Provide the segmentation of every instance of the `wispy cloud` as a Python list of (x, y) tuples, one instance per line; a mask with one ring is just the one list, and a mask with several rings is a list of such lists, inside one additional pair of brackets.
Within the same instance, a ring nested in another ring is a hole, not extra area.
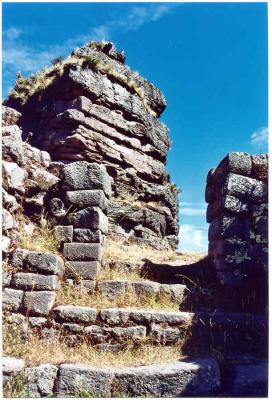
[(206, 208), (193, 208), (189, 207), (187, 208), (183, 208), (180, 210), (180, 214), (182, 215), (191, 216), (201, 216), (206, 214)]
[(76, 47), (81, 46), (89, 40), (113, 40), (116, 33), (132, 31), (136, 31), (145, 24), (150, 23), (154, 23), (167, 14), (177, 5), (175, 4), (150, 4), (146, 5), (129, 6), (127, 14), (113, 18), (106, 19), (104, 23), (93, 27), (87, 32), (73, 38), (69, 38), (60, 44), (48, 46), (48, 45), (32, 47), (26, 44), (25, 37), (26, 33), (17, 27), (10, 27), (3, 32), (3, 64), (4, 92), (14, 79), (16, 71), (19, 71), (25, 74), (33, 73), (47, 65), (49, 65), (51, 60), (57, 56), (61, 55), (66, 56)]
[(207, 252), (208, 247), (208, 243), (207, 230), (203, 228), (204, 229), (188, 224), (184, 224), (180, 226), (179, 240), (180, 238), (179, 250), (183, 251), (200, 252)]
[(250, 144), (256, 148), (257, 149), (263, 150), (264, 147), (266, 150), (268, 143), (268, 128), (266, 127), (261, 127), (252, 133), (250, 140)]
[(206, 207), (207, 207), (205, 203), (197, 203), (197, 204), (189, 202), (180, 202), (180, 215), (193, 216), (202, 216), (206, 214)]

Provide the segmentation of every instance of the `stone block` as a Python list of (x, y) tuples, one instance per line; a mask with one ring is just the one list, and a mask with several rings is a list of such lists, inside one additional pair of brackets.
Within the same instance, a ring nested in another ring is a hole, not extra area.
[(8, 272), (3, 271), (2, 274), (2, 287), (9, 287), (11, 283), (12, 276), (13, 275)]
[(96, 344), (100, 343), (104, 343), (108, 341), (110, 337), (110, 328), (104, 328), (96, 325), (92, 325), (84, 328), (84, 332), (87, 337), (92, 343)]
[(250, 237), (250, 219), (241, 218), (237, 216), (225, 216), (214, 219), (209, 226), (208, 237), (209, 241), (220, 239), (228, 238), (232, 238), (234, 237), (243, 239), (249, 241)]
[(181, 303), (185, 300), (186, 296), (187, 286), (180, 284), (161, 284), (160, 287), (160, 295), (169, 297), (172, 301), (182, 304)]
[(9, 375), (13, 375), (17, 374), (23, 370), (25, 365), (25, 361), (21, 359), (19, 359), (12, 357), (2, 357), (2, 370), (3, 374)]
[(64, 272), (64, 263), (61, 257), (55, 254), (48, 252), (43, 253), (41, 252), (31, 251), (23, 249), (17, 249), (14, 253), (12, 260), (12, 264), (15, 268), (24, 269), (33, 272), (46, 273), (55, 274), (59, 276), (62, 276)]
[(17, 125), (9, 125), (11, 126), (2, 127), (2, 156), (4, 160), (10, 161), (14, 162), (20, 166), (24, 166), (24, 158), (22, 142), (22, 132)]
[(104, 166), (104, 165), (92, 163), (89, 163), (85, 161), (79, 161), (64, 166), (61, 172), (62, 184), (64, 189), (68, 191), (83, 190), (88, 190), (92, 189), (97, 190), (103, 190), (108, 198), (111, 194), (111, 186), (110, 179)]
[(97, 314), (97, 310), (93, 308), (88, 307), (74, 306), (59, 306), (55, 308), (54, 308), (53, 312), (56, 319), (59, 319), (65, 321), (74, 322), (91, 323), (95, 321), (96, 319)]
[(124, 342), (131, 341), (138, 341), (143, 340), (146, 336), (146, 327), (144, 326), (132, 326), (130, 327), (116, 327), (110, 328), (110, 332), (113, 338), (114, 339), (118, 341), (126, 341)]
[(129, 287), (130, 286), (128, 281), (122, 280), (107, 280), (103, 281), (99, 281), (97, 284), (97, 289), (101, 294), (107, 298), (114, 299), (120, 296), (124, 296), (128, 291)]
[(148, 311), (138, 310), (132, 310), (130, 314), (130, 319), (134, 321), (141, 324), (154, 322), (155, 323), (161, 324), (165, 323), (171, 325), (182, 325), (186, 326), (192, 322), (193, 314), (188, 312), (178, 312), (160, 311), (156, 311), (152, 310)]
[(20, 206), (17, 201), (16, 198), (8, 193), (2, 188), (2, 203), (3, 207), (4, 207), (11, 213), (12, 213), (17, 210), (18, 210)]
[(73, 242), (73, 227), (72, 225), (66, 226), (61, 225), (57, 225), (54, 229), (54, 235), (59, 245), (61, 245), (65, 243), (69, 243)]
[(12, 280), (12, 285), (16, 287), (17, 288), (25, 290), (58, 290), (60, 287), (60, 282), (58, 276), (54, 275), (43, 275), (31, 273), (23, 273), (19, 272), (19, 273), (14, 274)]
[(22, 306), (22, 304), (24, 293), (22, 290), (18, 290), (7, 288), (5, 288), (2, 293), (2, 304), (3, 310), (16, 312), (20, 310)]
[(25, 173), (23, 169), (19, 167), (16, 163), (12, 162), (3, 161), (2, 163), (3, 183), (4, 188), (8, 191), (23, 193), (25, 192), (24, 186), (23, 184), (25, 176)]
[(253, 176), (260, 180), (265, 181), (268, 179), (268, 155), (262, 154), (258, 154), (260, 155), (253, 155), (252, 158), (252, 170)]
[(29, 397), (39, 398), (42, 397), (52, 397), (54, 393), (54, 389), (55, 381), (57, 377), (58, 368), (56, 366), (48, 364), (41, 364), (41, 365), (25, 369), (26, 384), (26, 388), (28, 392)]
[(59, 369), (59, 379), (58, 396), (69, 396), (80, 397), (81, 393), (85, 393), (85, 398), (88, 394), (89, 397), (111, 397), (111, 385), (113, 378), (113, 374), (110, 369), (103, 369), (91, 367), (81, 364), (62, 364)]
[(75, 289), (84, 290), (89, 293), (94, 293), (96, 288), (96, 281), (94, 280), (88, 280), (82, 279), (79, 284), (75, 286), (77, 288)]
[(78, 324), (72, 323), (65, 323), (61, 325), (61, 326), (64, 332), (69, 333), (74, 333), (76, 334), (83, 333), (84, 329), (84, 326)]
[(245, 215), (250, 211), (250, 207), (248, 203), (244, 203), (246, 202), (240, 200), (236, 197), (228, 195), (227, 195), (220, 198), (219, 198), (212, 203), (209, 204), (207, 208), (206, 218), (208, 223), (212, 222), (212, 220), (218, 217), (222, 214), (230, 213), (231, 214), (238, 214)]
[(163, 397), (179, 397), (215, 394), (220, 389), (220, 373), (219, 366), (216, 360), (211, 359), (197, 359), (190, 362), (177, 362), (165, 364), (161, 364), (146, 366), (124, 368), (116, 371), (114, 379), (115, 384), (115, 388), (118, 393), (124, 393), (128, 397), (152, 397), (156, 398)]
[(103, 190), (79, 190), (77, 191), (67, 191), (66, 194), (66, 201), (71, 204), (80, 207), (80, 208), (91, 207), (95, 206), (100, 208), (104, 211), (107, 210), (108, 206), (108, 201)]
[(68, 276), (75, 277), (88, 280), (92, 280), (96, 279), (97, 276), (100, 271), (101, 267), (101, 266), (100, 262), (96, 261), (69, 261), (67, 264), (67, 270), (66, 272)]
[(110, 308), (108, 309), (104, 309), (100, 311), (100, 316), (101, 320), (109, 325), (121, 325), (125, 324), (129, 321), (130, 315), (130, 310), (128, 309), (114, 308)]
[(213, 180), (217, 181), (223, 178), (229, 173), (234, 173), (236, 174), (250, 176), (252, 169), (252, 160), (250, 154), (241, 152), (233, 152), (229, 154), (223, 159), (215, 170), (213, 174)]
[(47, 291), (40, 291), (38, 292), (32, 291), (30, 292), (25, 292), (24, 301), (23, 303), (25, 311), (26, 311), (27, 315), (38, 315), (45, 316), (49, 315), (50, 312), (54, 305), (54, 303), (56, 298), (56, 294), (55, 292)]
[(231, 173), (227, 177), (224, 183), (223, 188), (223, 193), (245, 200), (245, 201), (261, 203), (267, 200), (268, 192), (268, 188), (266, 183), (252, 178)]
[(177, 343), (180, 339), (180, 332), (178, 328), (174, 327), (163, 327), (159, 325), (153, 323), (151, 326), (150, 335), (153, 341), (157, 343), (159, 343), (163, 345), (167, 345)]
[(67, 218), (68, 223), (72, 225), (76, 228), (84, 228), (96, 230), (100, 230), (102, 233), (107, 234), (108, 232), (108, 219), (106, 215), (102, 212), (100, 208), (96, 207), (88, 207), (73, 213), (70, 213)]
[(75, 230), (74, 228), (74, 233), (73, 238), (74, 242), (87, 243), (99, 243), (102, 245), (104, 245), (105, 236), (99, 230), (93, 231), (92, 229), (76, 228)]
[(63, 253), (65, 258), (70, 261), (101, 261), (103, 253), (103, 248), (100, 244), (92, 243), (65, 243)]
[(160, 284), (156, 282), (146, 281), (142, 280), (144, 281), (133, 281), (131, 282), (131, 286), (137, 296), (152, 297), (156, 297), (158, 294), (160, 290)]
[(227, 239), (223, 240), (215, 240), (209, 242), (209, 255), (216, 259), (219, 256), (224, 256), (227, 261), (228, 258), (230, 263), (233, 257), (235, 264), (238, 264), (248, 257), (249, 249), (248, 242), (244, 241), (240, 239)]

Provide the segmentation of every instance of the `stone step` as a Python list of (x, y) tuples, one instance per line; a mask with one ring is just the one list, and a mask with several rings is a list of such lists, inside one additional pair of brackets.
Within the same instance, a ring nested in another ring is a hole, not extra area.
[(131, 294), (141, 297), (145, 297), (157, 299), (162, 298), (168, 299), (178, 304), (184, 303), (188, 297), (190, 292), (186, 285), (176, 284), (162, 284), (148, 280), (132, 280), (120, 279), (90, 281), (87, 279), (83, 279), (77, 287), (86, 287), (89, 292), (94, 292), (95, 290), (107, 299), (116, 300), (118, 297)]
[(202, 312), (197, 313), (158, 311), (149, 309), (111, 308), (98, 310), (90, 307), (68, 306), (60, 306), (53, 309), (53, 324), (51, 329), (55, 335), (63, 335), (74, 343), (84, 337), (94, 345), (119, 343), (124, 344), (130, 341), (136, 342), (148, 339), (153, 342), (167, 345), (180, 344), (183, 352), (187, 354), (202, 354), (214, 351), (231, 354), (237, 351), (252, 354), (265, 354), (267, 349), (267, 318), (263, 315), (240, 313), (230, 313), (216, 312), (212, 313)]
[[(146, 366), (114, 368), (116, 367), (102, 368), (98, 368), (93, 366), (81, 364), (62, 364), (57, 366), (49, 364), (45, 364), (24, 368), (25, 384), (29, 397), (131, 397), (135, 396), (140, 397), (165, 397), (198, 396), (216, 395), (220, 388), (220, 371), (218, 363), (215, 359), (211, 358), (203, 359), (199, 358), (186, 361), (177, 361), (172, 363), (148, 365)], [(6, 377), (10, 378), (10, 374)]]

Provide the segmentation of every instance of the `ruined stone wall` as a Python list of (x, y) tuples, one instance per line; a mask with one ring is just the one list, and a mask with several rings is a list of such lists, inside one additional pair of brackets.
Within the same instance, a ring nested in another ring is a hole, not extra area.
[(229, 153), (215, 169), (210, 170), (207, 177), (206, 200), (209, 204), (207, 210), (207, 221), (210, 225), (209, 230), (209, 254), (218, 278), (223, 285), (235, 287), (257, 286), (260, 282), (260, 278), (266, 279), (268, 266), (268, 155), (252, 155), (245, 153)]
[(43, 90), (29, 96), (22, 105), (17, 98), (11, 96), (6, 103), (22, 111), (25, 132), (33, 132), (32, 142), (38, 147), (49, 152), (53, 160), (66, 163), (83, 160), (103, 164), (112, 179), (112, 198), (109, 203), (108, 212), (110, 225), (109, 230), (111, 234), (131, 238), (141, 243), (150, 244), (159, 249), (178, 248), (178, 191), (172, 183), (166, 169), (166, 158), (169, 147), (168, 128), (158, 120), (166, 105), (163, 94), (153, 85), (133, 71), (124, 64), (124, 54), (118, 53), (110, 42), (99, 47), (90, 45), (74, 50), (69, 61), (53, 82)]

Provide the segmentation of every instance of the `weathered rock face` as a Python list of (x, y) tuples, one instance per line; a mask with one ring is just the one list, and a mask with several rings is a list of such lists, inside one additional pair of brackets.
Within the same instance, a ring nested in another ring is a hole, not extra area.
[(176, 248), (178, 243), (178, 209), (177, 190), (171, 182), (166, 170), (166, 157), (169, 146), (168, 128), (158, 120), (166, 105), (164, 97), (156, 87), (124, 65), (124, 54), (118, 53), (110, 43), (102, 49), (89, 46), (74, 50), (72, 54), (72, 62), (65, 66), (63, 74), (42, 92), (34, 95), (22, 106), (10, 99), (7, 103), (17, 107), (21, 111), (23, 124), (26, 131), (35, 132), (32, 139), (36, 146), (49, 152), (53, 160), (67, 163), (82, 160), (104, 164), (112, 180), (113, 195), (109, 205), (108, 215), (110, 223), (110, 233), (132, 238), (149, 243), (158, 248)]
[(216, 169), (210, 171), (207, 178), (206, 195), (206, 200), (209, 204), (207, 210), (207, 220), (210, 224), (209, 231), (209, 254), (211, 258), (219, 279), (224, 285), (240, 287), (245, 286), (250, 282), (256, 287), (260, 284), (260, 278), (267, 276), (268, 262), (268, 188), (267, 184), (268, 174), (268, 155), (260, 155), (252, 156), (246, 153), (229, 153), (221, 162)]

